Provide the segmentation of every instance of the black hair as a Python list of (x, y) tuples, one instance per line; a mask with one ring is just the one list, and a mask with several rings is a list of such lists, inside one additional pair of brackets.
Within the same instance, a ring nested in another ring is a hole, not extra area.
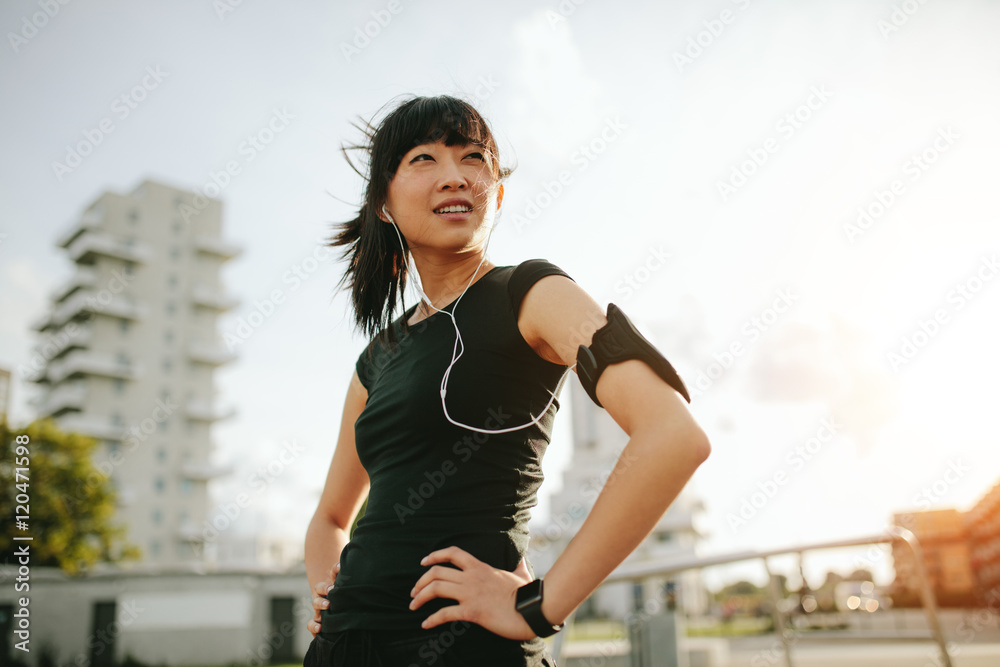
[[(442, 141), (448, 146), (472, 144), (482, 148), (498, 181), (507, 177), (511, 170), (500, 167), (496, 142), (486, 121), (472, 105), (455, 97), (443, 95), (432, 97), (414, 97), (399, 104), (376, 126), (373, 120), (352, 124), (364, 134), (362, 143), (342, 147), (342, 151), (352, 169), (367, 181), (357, 218), (334, 225), (335, 234), (326, 241), (328, 246), (346, 246), (342, 259), (347, 260), (347, 268), (337, 287), (349, 286), (351, 293), (356, 327), (374, 344), (376, 336), (381, 333), (383, 342), (390, 348), (398, 341), (391, 325), (397, 299), (403, 299), (403, 311), (406, 309), (404, 294), (408, 272), (405, 253), (392, 225), (382, 220), (378, 214), (387, 200), (389, 186), (404, 155), (417, 145)], [(360, 170), (350, 158), (349, 150), (360, 150), (367, 154), (367, 166)], [(402, 328), (404, 335), (409, 329), (404, 317)]]

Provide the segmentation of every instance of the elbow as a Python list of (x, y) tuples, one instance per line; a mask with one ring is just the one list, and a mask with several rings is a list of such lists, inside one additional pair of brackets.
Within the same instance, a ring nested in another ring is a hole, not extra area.
[(692, 446), (694, 451), (694, 455), (696, 462), (696, 466), (700, 466), (708, 458), (711, 453), (711, 445), (706, 435), (701, 431), (700, 437), (696, 437)]
[(682, 448), (685, 454), (685, 459), (689, 462), (692, 472), (708, 459), (712, 449), (709, 439), (702, 429), (696, 424), (692, 423), (690, 429), (686, 429), (684, 434), (680, 439), (683, 444)]

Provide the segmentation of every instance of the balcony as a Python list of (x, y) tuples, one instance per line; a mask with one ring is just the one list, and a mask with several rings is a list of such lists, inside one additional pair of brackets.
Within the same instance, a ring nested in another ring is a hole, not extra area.
[(198, 463), (187, 463), (182, 466), (181, 470), (181, 474), (186, 478), (193, 481), (208, 481), (215, 478), (222, 477), (232, 474), (235, 470), (235, 466), (231, 464), (213, 464), (206, 462)]
[(84, 382), (77, 381), (59, 385), (54, 388), (36, 402), (36, 406), (40, 417), (58, 417), (70, 410), (83, 411), (86, 394), (86, 386)]
[(240, 301), (238, 298), (226, 294), (216, 289), (200, 284), (196, 284), (193, 289), (192, 294), (192, 299), (195, 305), (221, 312), (224, 312), (232, 309), (239, 305)]
[(206, 364), (212, 366), (219, 366), (231, 362), (237, 358), (237, 354), (228, 350), (225, 346), (220, 343), (206, 343), (192, 342), (188, 349), (188, 355), (191, 361)]
[(99, 439), (121, 441), (125, 433), (125, 426), (121, 424), (115, 424), (110, 419), (90, 415), (74, 414), (57, 420), (60, 429), (68, 433), (78, 433)]
[(33, 348), (34, 353), (51, 362), (70, 350), (76, 348), (86, 348), (91, 344), (93, 337), (92, 327), (85, 325), (74, 326), (72, 334), (66, 327), (51, 334)]
[(202, 532), (194, 522), (190, 520), (185, 520), (179, 526), (177, 534), (178, 539), (187, 542), (197, 543), (204, 542), (205, 538)]
[(84, 350), (77, 350), (50, 364), (47, 370), (46, 376), (50, 382), (57, 383), (66, 378), (81, 375), (97, 375), (116, 379), (133, 380), (137, 379), (142, 373), (142, 367), (127, 360), (122, 360), (107, 354), (102, 354)]
[(195, 235), (194, 244), (197, 251), (220, 258), (225, 261), (236, 257), (242, 253), (242, 249), (237, 245), (218, 238), (200, 235)]
[(100, 230), (103, 217), (103, 207), (100, 203), (89, 209), (82, 215), (78, 224), (74, 226), (59, 238), (57, 242), (58, 247), (65, 248), (69, 246), (78, 236), (90, 230)]
[(122, 296), (112, 294), (109, 290), (103, 290), (99, 293), (89, 289), (78, 292), (58, 306), (48, 317), (38, 322), (35, 329), (42, 331), (62, 326), (71, 320), (76, 319), (86, 314), (102, 314), (134, 321), (141, 320), (148, 312), (144, 305)]
[(52, 294), (52, 299), (54, 303), (59, 303), (71, 295), (78, 289), (93, 287), (96, 280), (96, 272), (93, 270), (84, 266), (78, 266), (72, 276), (56, 288)]
[(236, 410), (234, 407), (226, 408), (215, 407), (212, 402), (201, 399), (190, 399), (185, 406), (185, 410), (189, 419), (197, 421), (213, 422), (229, 418), (236, 414)]
[(138, 263), (148, 262), (152, 257), (152, 253), (145, 244), (124, 241), (102, 231), (87, 231), (74, 239), (67, 247), (71, 259), (76, 262), (83, 263), (89, 263), (95, 256), (106, 256), (121, 260)]

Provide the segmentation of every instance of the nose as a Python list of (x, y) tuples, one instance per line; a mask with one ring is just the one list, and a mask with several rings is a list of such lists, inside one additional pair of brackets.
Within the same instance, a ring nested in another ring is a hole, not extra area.
[(440, 190), (456, 189), (459, 190), (466, 190), (469, 186), (469, 181), (460, 168), (459, 165), (449, 160), (445, 164), (439, 185)]

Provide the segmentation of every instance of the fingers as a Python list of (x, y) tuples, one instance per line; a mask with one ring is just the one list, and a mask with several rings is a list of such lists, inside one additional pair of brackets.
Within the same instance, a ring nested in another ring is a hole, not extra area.
[(433, 552), (420, 561), (422, 565), (431, 565), (442, 562), (450, 562), (464, 570), (481, 562), (466, 551), (456, 546), (453, 546)]
[(411, 592), (411, 597), (415, 597), (423, 587), (435, 580), (441, 580), (455, 582), (459, 582), (463, 572), (454, 568), (439, 566), (434, 566), (425, 572), (418, 580)]
[(455, 582), (438, 580), (429, 583), (420, 590), (411, 602), (409, 607), (412, 611), (417, 609), (429, 600), (440, 597), (457, 600), (461, 592), (461, 585)]
[(464, 610), (461, 609), (461, 605), (452, 605), (445, 607), (431, 615), (421, 623), (421, 627), (426, 628), (432, 628), (439, 625), (453, 621), (458, 621), (465, 620), (464, 615)]
[(316, 620), (311, 620), (307, 623), (307, 627), (309, 631), (314, 638), (321, 630), (321, 623)]

